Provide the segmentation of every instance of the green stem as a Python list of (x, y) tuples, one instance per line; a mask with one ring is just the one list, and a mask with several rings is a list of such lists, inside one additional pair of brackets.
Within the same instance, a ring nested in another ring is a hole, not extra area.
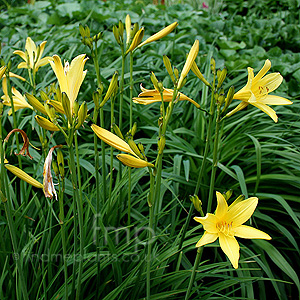
[[(107, 190), (106, 185), (106, 174), (105, 169), (106, 171), (105, 156), (105, 145), (104, 141), (101, 140), (101, 145), (102, 163), (102, 176), (103, 192), (103, 196), (104, 202), (106, 199), (106, 194)], [(102, 106), (100, 109), (100, 125), (103, 129), (104, 127), (104, 111)], [(96, 134), (93, 135), (96, 137)]]
[(150, 273), (151, 269), (151, 258), (153, 233), (154, 209), (153, 203), (154, 187), (154, 176), (150, 167), (149, 169), (150, 179), (150, 190), (148, 198), (149, 212), (149, 223), (148, 234), (149, 232), (148, 239), (148, 249), (146, 261), (147, 263), (146, 284), (146, 300), (150, 300), (151, 292), (151, 277)]
[[(212, 136), (212, 126), (215, 112), (215, 108), (214, 93), (216, 76), (214, 75), (213, 83), (212, 87), (211, 96), (210, 110), (208, 127), (207, 134), (205, 142), (205, 147), (202, 161), (199, 173), (195, 190), (194, 194), (197, 195), (199, 191), (202, 178), (204, 173), (206, 161), (207, 159), (209, 147)], [(194, 209), (194, 207), (193, 202), (190, 206), (189, 212), (185, 223), (183, 228), (183, 232), (180, 240), (178, 248), (177, 261), (179, 260), (179, 256), (180, 252), (179, 252), (182, 248), (182, 247), (188, 227), (190, 223)], [(205, 102), (206, 104), (206, 99)]]
[(92, 56), (95, 68), (97, 80), (98, 86), (99, 87), (101, 86), (101, 82), (100, 69), (98, 60), (97, 41), (95, 41), (95, 45), (93, 53), (92, 51)]
[(121, 72), (120, 85), (119, 90), (120, 88), (120, 95), (119, 112), (119, 127), (122, 132), (122, 123), (123, 105), (124, 87), (124, 83), (125, 65), (125, 59), (126, 57), (123, 48), (122, 49), (122, 67)]
[[(80, 299), (81, 284), (82, 270), (83, 267), (84, 243), (83, 217), (82, 198), (82, 193), (78, 191), (81, 189), (80, 172), (78, 149), (77, 135), (75, 133), (75, 144), (77, 160), (77, 165), (78, 179), (76, 175), (76, 167), (75, 158), (72, 141), (74, 133), (71, 130), (70, 134), (70, 138), (68, 142), (69, 157), (70, 163), (72, 184), (73, 186), (73, 194), (77, 208), (78, 214), (79, 234), (79, 238), (80, 242), (79, 243), (80, 253), (79, 268), (78, 272), (77, 283), (76, 300)], [(77, 180), (79, 179), (79, 183)], [(77, 237), (74, 238), (77, 239)]]
[[(113, 179), (113, 147), (111, 147), (110, 154), (110, 177), (109, 194), (109, 207), (108, 212), (110, 211), (112, 203), (111, 202), (112, 191)], [(114, 100), (112, 97), (111, 102), (111, 132), (113, 132), (113, 125), (115, 120), (114, 115)]]
[[(18, 252), (16, 235), (15, 230), (16, 225), (13, 223), (12, 214), (12, 207), (9, 195), (9, 186), (7, 180), (7, 176), (5, 172), (4, 161), (3, 137), (2, 126), (2, 109), (1, 107), (0, 118), (0, 158), (1, 168), (0, 185), (1, 199), (4, 203), (4, 207), (11, 239), (14, 254), (19, 255)], [(16, 257), (15, 261), (16, 261), (17, 270), (19, 277), (20, 284), (22, 293), (25, 300), (29, 299), (28, 296), (27, 288), (20, 257)]]
[(191, 290), (194, 283), (196, 272), (196, 271), (198, 268), (201, 258), (203, 250), (203, 247), (199, 247), (197, 250), (197, 255), (195, 260), (193, 270), (190, 279), (187, 291), (185, 296), (185, 300), (187, 300), (189, 299)]
[(207, 207), (207, 212), (208, 214), (211, 210), (213, 196), (215, 180), (217, 167), (218, 161), (218, 154), (219, 136), (220, 122), (219, 115), (219, 111), (218, 113), (216, 123), (215, 136), (214, 140), (213, 159), (212, 170), (210, 184), (209, 195)]
[(61, 229), (62, 247), (63, 251), (64, 274), (65, 284), (65, 297), (64, 299), (68, 300), (68, 274), (66, 256), (67, 258), (66, 237), (65, 229), (64, 216), (64, 205), (63, 201), (64, 193), (64, 179), (62, 179), (59, 192), (59, 206), (60, 212), (59, 216)]

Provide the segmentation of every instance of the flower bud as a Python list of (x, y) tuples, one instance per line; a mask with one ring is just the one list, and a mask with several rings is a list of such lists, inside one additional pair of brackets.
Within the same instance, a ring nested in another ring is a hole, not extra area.
[(30, 105), (39, 112), (44, 113), (42, 114), (47, 115), (47, 113), (44, 107), (37, 98), (36, 98), (32, 95), (28, 93), (25, 93), (25, 95)]
[(75, 99), (73, 106), (73, 112), (76, 117), (78, 116), (79, 107), (79, 103), (77, 99)]
[(211, 58), (210, 65), (212, 73), (215, 74), (216, 70), (216, 64), (214, 58)]
[(118, 44), (121, 44), (119, 30), (117, 26), (115, 24), (113, 27), (113, 33), (116, 40)]
[(141, 158), (143, 157), (139, 150), (139, 149), (133, 140), (134, 139), (129, 139), (127, 142), (130, 147), (137, 156)]
[(116, 71), (113, 76), (108, 89), (104, 98), (100, 105), (100, 107), (103, 107), (104, 105), (109, 99), (118, 89), (118, 72)]
[(47, 119), (41, 116), (36, 115), (35, 118), (35, 119), (38, 124), (38, 125), (47, 130), (52, 131), (59, 131), (60, 129), (50, 121)]
[(123, 135), (118, 126), (114, 123), (112, 125), (113, 130), (117, 136), (123, 140), (124, 140), (124, 139)]
[(200, 199), (199, 199), (197, 195), (196, 195), (191, 196), (190, 194), (190, 199), (192, 202), (195, 208), (198, 212), (202, 212), (202, 203)]
[(67, 118), (69, 123), (72, 124), (72, 115), (70, 105), (70, 101), (66, 93), (64, 91), (62, 94), (62, 105)]
[(56, 112), (54, 107), (51, 105), (50, 105), (46, 102), (45, 101), (44, 106), (45, 110), (48, 116), (53, 123), (53, 120), (57, 119), (56, 118), (55, 112)]
[(136, 133), (137, 129), (137, 124), (135, 121), (131, 130), (131, 135), (133, 138)]
[(79, 31), (83, 39), (85, 36), (85, 30), (82, 24), (79, 24)]
[(87, 106), (86, 102), (83, 102), (78, 112), (78, 122), (75, 128), (75, 129), (79, 129), (83, 124), (87, 116)]
[(151, 71), (150, 76), (150, 78), (155, 88), (155, 89), (159, 91), (158, 81), (154, 73)]
[(62, 179), (63, 179), (65, 175), (64, 166), (64, 161), (63, 154), (60, 148), (57, 148), (57, 160), (59, 171), (59, 173)]
[(174, 68), (174, 74), (177, 80), (178, 80), (179, 76), (179, 72), (177, 68), (175, 66)]
[(171, 78), (172, 82), (175, 83), (175, 79), (171, 64), (170, 60), (169, 59), (166, 55), (163, 55), (163, 61), (168, 73)]
[(234, 88), (232, 85), (229, 89), (229, 90), (226, 97), (225, 102), (224, 109), (223, 107), (222, 113), (226, 112), (226, 111), (231, 103), (233, 99), (234, 93)]
[(130, 42), (131, 34), (131, 19), (129, 14), (128, 13), (125, 19), (125, 26), (127, 39), (126, 40), (126, 41), (127, 46)]
[(223, 195), (226, 201), (228, 201), (232, 195), (233, 191), (232, 189), (229, 190), (223, 193)]
[(218, 70), (217, 72), (217, 76), (218, 80), (217, 89), (219, 89), (224, 81), (226, 77), (227, 73), (227, 69), (225, 67), (222, 71)]
[(124, 27), (124, 25), (120, 19), (119, 24), (119, 35), (122, 42), (123, 42)]
[(131, 36), (129, 37), (133, 38), (139, 30), (139, 24), (137, 23), (135, 23), (131, 32)]
[(166, 141), (166, 140), (165, 136), (161, 136), (161, 137), (158, 142), (158, 153), (161, 154), (163, 153), (165, 147)]

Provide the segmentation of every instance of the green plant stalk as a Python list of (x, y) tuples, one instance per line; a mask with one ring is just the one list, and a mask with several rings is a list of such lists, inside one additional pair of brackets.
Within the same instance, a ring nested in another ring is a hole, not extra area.
[(153, 231), (152, 233), (154, 214), (153, 198), (154, 192), (154, 183), (155, 179), (151, 169), (149, 166), (148, 171), (149, 169), (150, 179), (150, 189), (148, 198), (149, 212), (149, 220), (148, 241), (148, 248), (146, 262), (147, 262), (146, 279), (146, 300), (150, 300), (151, 294), (151, 273), (150, 275), (151, 267), (151, 257), (152, 247)]
[(207, 212), (208, 214), (211, 210), (214, 188), (216, 173), (218, 162), (218, 152), (219, 140), (220, 124), (220, 120), (219, 115), (220, 117), (219, 108), (218, 111), (216, 122), (215, 137), (214, 141), (213, 158), (212, 170), (210, 184), (209, 192), (209, 196), (207, 206)]
[[(83, 266), (84, 246), (85, 238), (85, 234), (83, 224), (83, 203), (82, 194), (81, 175), (79, 159), (78, 144), (77, 133), (76, 131), (74, 135), (75, 145), (76, 156), (77, 174), (77, 178), (78, 186), (77, 195), (79, 190), (79, 197), (77, 197), (78, 202), (77, 203), (78, 216), (79, 224), (79, 229), (80, 241), (79, 245), (80, 249), (80, 259), (79, 263), (78, 280), (78, 284), (77, 282), (78, 287), (76, 295), (76, 300), (82, 299), (80, 297), (81, 285), (81, 281)], [(75, 176), (76, 178), (76, 173)]]
[(193, 270), (190, 279), (187, 291), (185, 296), (185, 300), (187, 300), (189, 299), (191, 290), (194, 283), (196, 272), (196, 271), (198, 268), (201, 258), (203, 250), (203, 247), (199, 247), (197, 250), (197, 255), (195, 260)]
[[(112, 210), (111, 209), (112, 202), (111, 201), (112, 194), (113, 176), (113, 147), (110, 147), (110, 175), (109, 192), (109, 207), (108, 211)], [(111, 102), (111, 132), (113, 132), (113, 125), (115, 120), (114, 115), (114, 108), (115, 100), (113, 96), (112, 95)]]
[[(130, 55), (130, 98), (129, 96), (130, 102), (130, 121), (129, 128), (131, 129), (133, 125), (133, 100), (132, 102), (133, 94), (133, 84), (134, 86), (133, 77), (133, 54), (131, 50)], [(129, 166), (128, 169), (128, 221), (127, 223), (129, 227), (131, 223), (131, 172), (132, 170)]]
[[(215, 87), (216, 75), (214, 74), (213, 82), (212, 86), (211, 97), (210, 110), (208, 127), (207, 134), (205, 142), (205, 147), (204, 151), (203, 158), (200, 169), (194, 194), (197, 195), (199, 191), (202, 177), (204, 173), (206, 161), (208, 154), (209, 147), (212, 136), (212, 126), (215, 112), (215, 108), (214, 93)], [(190, 206), (189, 212), (187, 217), (183, 228), (183, 232), (179, 243), (178, 250), (177, 259), (176, 257), (177, 263), (178, 263), (180, 251), (182, 247), (188, 227), (190, 223), (194, 209), (194, 207), (193, 202)], [(205, 98), (205, 102), (206, 104), (206, 100)]]
[[(96, 190), (96, 215), (97, 213), (96, 220), (96, 225), (98, 228), (98, 217), (100, 213), (100, 188), (99, 167), (99, 161), (98, 146), (97, 144), (98, 138), (94, 132), (94, 148), (95, 162), (94, 160), (95, 166), (95, 170)], [(99, 256), (100, 252), (99, 247), (100, 247), (99, 238), (100, 240), (99, 232), (100, 231), (96, 230), (96, 249), (97, 267), (96, 288), (96, 294), (100, 293), (99, 292), (100, 278), (100, 265)], [(95, 107), (94, 109), (94, 113), (93, 118), (94, 124), (97, 124), (98, 114), (99, 114), (99, 110)], [(104, 181), (106, 184), (106, 181), (104, 177)], [(105, 191), (106, 193), (106, 190), (102, 191), (104, 192)], [(103, 169), (102, 172), (104, 171)], [(104, 190), (104, 185), (103, 188)]]
[[(107, 190), (106, 185), (106, 174), (105, 170), (106, 166), (105, 161), (105, 145), (104, 141), (101, 140), (101, 146), (102, 164), (102, 176), (103, 192), (103, 196), (104, 202), (106, 199), (106, 194)], [(102, 106), (100, 109), (100, 125), (103, 129), (104, 127), (104, 111)], [(94, 136), (95, 136), (97, 140), (97, 137), (95, 133), (94, 132)]]
[[(155, 219), (154, 224), (154, 231), (156, 230), (158, 221), (157, 219), (158, 211), (157, 213), (158, 207), (156, 203), (160, 198), (161, 185), (162, 165), (163, 151), (164, 150), (160, 151), (159, 152), (156, 159), (155, 166), (157, 171), (156, 176), (155, 190), (153, 203), (154, 211), (154, 215)], [(160, 132), (159, 137), (160, 138), (166, 134), (167, 126), (171, 117), (174, 106), (174, 102), (177, 97), (178, 92), (177, 87), (175, 87), (173, 93), (172, 99), (170, 103), (168, 114), (164, 116), (163, 121), (162, 127)], [(161, 93), (162, 100), (162, 104), (164, 104), (163, 100), (163, 96)]]
[(64, 274), (65, 283), (65, 297), (64, 299), (68, 300), (68, 274), (66, 256), (67, 258), (66, 237), (65, 229), (64, 216), (64, 205), (63, 201), (64, 193), (64, 179), (61, 179), (61, 183), (59, 186), (59, 207), (60, 211), (59, 215), (61, 230), (62, 247), (63, 251)]
[[(11, 83), (10, 85), (10, 80), (9, 76), (6, 77), (7, 89), (8, 95), (10, 99), (11, 105), (12, 114), (13, 118), (13, 122), (14, 128), (18, 128), (16, 116), (13, 99), (12, 92)], [(20, 183), (20, 195), (22, 198), (24, 194), (25, 196), (24, 189), (24, 184), (22, 180)], [(16, 141), (17, 151), (19, 154), (20, 149), (19, 141), (17, 132), (15, 132)], [(17, 160), (18, 158), (18, 164), (20, 169), (22, 169), (22, 163), (20, 155), (18, 155)]]
[(100, 69), (98, 59), (97, 42), (96, 40), (95, 43), (95, 47), (93, 48), (92, 55), (94, 65), (96, 73), (97, 80), (98, 86), (99, 88), (101, 84), (101, 82)]
[[(0, 191), (4, 199), (1, 200), (7, 199), (4, 203), (4, 207), (7, 220), (8, 224), (8, 227), (10, 235), (14, 253), (18, 254), (17, 247), (17, 242), (16, 238), (15, 227), (13, 223), (12, 214), (12, 208), (10, 200), (8, 193), (9, 193), (9, 186), (7, 180), (7, 175), (5, 174), (4, 159), (3, 139), (2, 124), (2, 111), (0, 114), (0, 158), (1, 166), (0, 187)], [(24, 279), (25, 279), (22, 266), (18, 258), (14, 261), (16, 261), (17, 270), (19, 277), (21, 288), (22, 293), (25, 300), (29, 299), (28, 296), (27, 287)]]

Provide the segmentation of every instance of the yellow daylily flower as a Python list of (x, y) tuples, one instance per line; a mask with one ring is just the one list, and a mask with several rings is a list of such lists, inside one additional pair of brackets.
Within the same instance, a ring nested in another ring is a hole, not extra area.
[(273, 95), (268, 95), (273, 91), (279, 87), (282, 82), (283, 78), (279, 73), (271, 73), (265, 76), (271, 67), (271, 62), (267, 59), (262, 69), (258, 73), (254, 78), (253, 68), (248, 67), (248, 80), (246, 85), (242, 89), (235, 93), (233, 99), (241, 100), (242, 101), (236, 108), (229, 112), (226, 116), (228, 117), (232, 115), (236, 112), (245, 108), (250, 104), (258, 108), (264, 112), (272, 118), (275, 122), (279, 121), (275, 111), (267, 105), (289, 105), (293, 103), (289, 100), (282, 97)]
[(186, 60), (185, 64), (183, 68), (177, 85), (178, 87), (178, 89), (180, 89), (184, 79), (187, 75), (191, 68), (196, 58), (199, 51), (199, 40), (195, 40), (194, 44), (193, 45), (190, 50)]
[(198, 247), (214, 242), (219, 238), (220, 247), (227, 256), (235, 269), (238, 269), (239, 253), (239, 245), (235, 237), (239, 237), (249, 239), (264, 239), (271, 240), (270, 236), (262, 231), (246, 225), (241, 225), (244, 223), (251, 217), (258, 203), (258, 197), (252, 197), (242, 201), (236, 200), (228, 207), (227, 202), (222, 194), (218, 192), (216, 192), (218, 202), (215, 214), (207, 213), (205, 217), (195, 217), (194, 220), (202, 224), (205, 231), (205, 233), (195, 246)]
[(12, 53), (19, 55), (24, 61), (24, 62), (19, 63), (18, 68), (22, 68), (33, 69), (34, 73), (38, 71), (39, 67), (43, 66), (49, 63), (49, 60), (52, 60), (52, 57), (46, 57), (42, 58), (42, 55), (47, 41), (43, 41), (38, 47), (30, 37), (27, 37), (25, 47), (25, 52), (18, 50), (17, 50)]
[(73, 112), (73, 106), (76, 99), (78, 95), (79, 90), (88, 70), (83, 71), (84, 66), (88, 58), (85, 58), (86, 54), (81, 54), (74, 58), (71, 63), (65, 62), (64, 68), (60, 58), (57, 54), (53, 56), (53, 61), (50, 61), (50, 64), (58, 80), (61, 92), (65, 92), (69, 99), (71, 112)]
[[(13, 96), (12, 97), (14, 106), (14, 110), (16, 111), (23, 108), (29, 108), (33, 110), (33, 108), (26, 100), (19, 91), (16, 90), (16, 88), (12, 87), (12, 92)], [(7, 88), (5, 88), (5, 90), (3, 89), (4, 94), (1, 98), (3, 99), (3, 104), (9, 106), (11, 106), (11, 101), (9, 97), (6, 93), (7, 93)], [(11, 116), (12, 110), (11, 108), (8, 112), (9, 116), (10, 114)], [(5, 78), (3, 78), (3, 81), (7, 79)], [(6, 84), (5, 85), (6, 87)]]
[(22, 170), (17, 167), (14, 166), (9, 164), (5, 164), (5, 168), (6, 168), (12, 173), (16, 176), (28, 183), (38, 188), (43, 188), (43, 184), (39, 182)]
[(126, 142), (120, 138), (116, 135), (109, 131), (94, 124), (90, 126), (92, 129), (98, 137), (106, 143), (115, 148), (121, 151), (129, 153), (137, 157), (138, 157)]
[[(161, 95), (159, 91), (155, 89), (145, 89), (141, 84), (140, 87), (142, 91), (138, 96), (138, 97), (133, 98), (133, 102), (140, 104), (147, 105), (156, 102), (161, 102)], [(172, 100), (173, 94), (174, 91), (172, 89), (168, 89), (164, 88), (163, 93), (163, 101), (165, 102), (169, 102)], [(200, 105), (192, 99), (180, 92), (178, 92), (179, 97), (179, 101), (187, 100), (193, 104), (198, 108), (200, 108)]]
[(160, 39), (164, 37), (170, 33), (178, 26), (178, 22), (174, 22), (166, 27), (155, 34), (151, 36), (139, 45), (138, 44), (138, 48), (142, 47), (144, 45)]
[(137, 168), (150, 167), (154, 167), (154, 165), (146, 161), (139, 158), (133, 157), (132, 155), (126, 154), (118, 154), (117, 157), (121, 162), (127, 166)]

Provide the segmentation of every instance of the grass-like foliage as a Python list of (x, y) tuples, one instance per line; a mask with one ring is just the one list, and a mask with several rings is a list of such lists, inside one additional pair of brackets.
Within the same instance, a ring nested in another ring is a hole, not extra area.
[(298, 299), (300, 294), (299, 270), (300, 202), (300, 107), (299, 102), (300, 60), (299, 1), (170, 1), (127, 0), (123, 1), (10, 1), (0, 3), (1, 68), (0, 75), (2, 83), (0, 109), (0, 299), (87, 299)]

